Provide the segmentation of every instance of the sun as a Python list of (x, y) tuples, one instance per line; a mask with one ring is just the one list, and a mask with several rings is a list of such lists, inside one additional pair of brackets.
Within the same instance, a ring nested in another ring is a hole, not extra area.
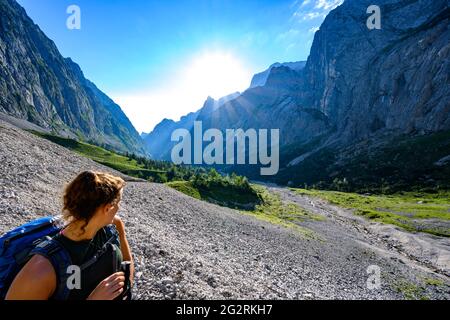
[(183, 116), (202, 107), (208, 96), (217, 100), (227, 95), (237, 92), (243, 92), (249, 88), (253, 74), (248, 64), (229, 51), (217, 49), (197, 52), (182, 60), (181, 65), (172, 64), (172, 68), (167, 69), (167, 73), (159, 79), (161, 85), (146, 88), (127, 95), (114, 95), (114, 100), (118, 102), (129, 116), (139, 131), (147, 132), (164, 118), (178, 120)]
[(241, 92), (248, 88), (251, 80), (251, 73), (237, 57), (230, 53), (220, 52), (206, 52), (195, 57), (185, 69), (184, 78), (185, 89), (192, 92), (202, 92), (206, 95), (218, 99), (224, 96), (237, 91)]

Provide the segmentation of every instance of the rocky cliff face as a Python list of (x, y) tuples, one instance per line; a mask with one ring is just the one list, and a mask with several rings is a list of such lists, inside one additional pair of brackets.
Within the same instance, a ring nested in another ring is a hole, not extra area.
[(151, 155), (152, 159), (165, 160), (169, 160), (166, 155), (170, 156), (170, 152), (169, 147), (171, 143), (171, 136), (172, 132), (178, 128), (182, 128), (189, 129), (191, 128), (198, 114), (198, 112), (187, 114), (177, 122), (169, 119), (165, 119), (156, 126), (153, 131), (146, 135), (144, 140)]
[(351, 143), (366, 138), (379, 131), (390, 131), (394, 134), (404, 133), (411, 134), (420, 134), (450, 129), (450, 92), (449, 57), (450, 53), (449, 4), (447, 0), (398, 1), (390, 0), (377, 1), (381, 10), (382, 30), (369, 30), (365, 25), (367, 17), (366, 10), (372, 1), (347, 0), (339, 7), (330, 13), (316, 34), (309, 59), (302, 76), (298, 99), (298, 104), (303, 107), (310, 107), (320, 111), (333, 120), (337, 130), (337, 137), (345, 143)]
[(55, 45), (26, 14), (25, 10), (13, 0), (0, 0), (0, 111), (17, 118), (25, 119), (47, 129), (51, 129), (56, 133), (80, 138), (119, 150), (145, 154), (145, 148), (139, 135), (129, 120), (119, 107), (93, 84), (85, 78), (79, 66), (69, 58), (63, 58)]
[[(298, 72), (282, 67), (274, 68), (264, 87), (249, 90), (227, 110), (217, 110), (221, 115), (213, 118), (226, 118), (222, 126), (233, 127), (245, 124), (256, 127), (266, 127), (271, 121), (266, 119), (276, 119), (271, 127), (278, 127), (286, 132), (285, 142), (298, 141), (298, 134), (310, 136), (312, 122), (322, 123), (313, 126), (315, 131), (325, 134), (332, 127), (335, 131), (333, 138), (344, 144), (356, 142), (380, 131), (390, 131), (394, 134), (420, 134), (450, 129), (450, 77), (449, 72), (450, 38), (448, 1), (399, 1), (387, 0), (379, 1), (382, 15), (382, 30), (370, 30), (366, 26), (368, 1), (347, 0), (339, 7), (330, 13), (315, 36), (309, 59), (304, 69)], [(230, 119), (230, 115), (235, 115), (235, 119)]]
[(449, 4), (447, 0), (433, 1), (406, 1), (390, 0), (378, 1), (381, 11), (382, 29), (369, 31), (365, 25), (367, 8), (373, 2), (367, 1), (346, 0), (344, 4), (330, 13), (315, 36), (309, 59), (299, 79), (296, 101), (298, 107), (316, 110), (330, 120), (333, 130), (306, 145), (288, 150), (281, 157), (286, 166), (279, 174), (278, 179), (285, 183), (290, 181), (294, 184), (341, 181), (360, 188), (385, 188), (382, 186), (395, 186), (402, 191), (413, 186), (438, 187), (448, 186), (449, 166), (437, 167), (435, 163), (450, 153), (450, 55)]
[(246, 91), (242, 95), (226, 104), (207, 117), (199, 117), (205, 129), (210, 128), (216, 128), (223, 130), (230, 128), (280, 129), (280, 145), (288, 145), (294, 143), (305, 142), (332, 130), (332, 124), (329, 118), (319, 110), (309, 107), (299, 107), (297, 95), (300, 89), (299, 84), (302, 74), (287, 67), (281, 66), (272, 69), (264, 87), (252, 88)]

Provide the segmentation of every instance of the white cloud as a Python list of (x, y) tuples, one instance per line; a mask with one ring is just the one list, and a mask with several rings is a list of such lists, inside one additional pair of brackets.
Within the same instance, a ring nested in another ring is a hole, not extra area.
[(323, 14), (319, 12), (308, 12), (310, 13), (303, 14), (303, 20), (312, 20), (323, 16)]
[(322, 9), (326, 11), (330, 11), (334, 9), (338, 6), (342, 4), (345, 1), (343, 0), (317, 0), (316, 3), (315, 8), (318, 9)]
[(293, 15), (293, 17), (304, 21), (317, 19), (320, 18), (324, 19), (329, 12), (337, 7), (342, 4), (345, 0), (305, 0), (297, 8)]
[(304, 0), (302, 4), (301, 3), (301, 7), (303, 7), (307, 5), (312, 1), (310, 0)]

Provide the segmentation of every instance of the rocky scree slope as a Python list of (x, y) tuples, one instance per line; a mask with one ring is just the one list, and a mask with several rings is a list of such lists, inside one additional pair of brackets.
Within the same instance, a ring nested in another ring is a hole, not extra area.
[[(355, 231), (327, 222), (332, 231), (321, 233), (319, 227), (313, 237), (306, 237), (297, 231), (268, 223), (236, 211), (193, 199), (163, 185), (141, 182), (125, 177), (129, 181), (124, 193), (120, 214), (125, 222), (136, 263), (136, 278), (135, 299), (226, 299), (230, 298), (241, 299), (402, 299), (409, 296), (405, 289), (422, 288), (425, 278), (437, 276), (414, 266), (404, 264), (397, 258), (387, 256), (366, 242)], [(0, 234), (31, 219), (60, 213), (63, 186), (83, 170), (99, 170), (120, 174), (0, 120)], [(378, 265), (382, 272), (382, 285), (380, 289), (370, 291), (367, 287), (367, 267), (371, 265)], [(448, 287), (444, 286), (427, 286), (417, 292), (429, 298), (448, 299)]]

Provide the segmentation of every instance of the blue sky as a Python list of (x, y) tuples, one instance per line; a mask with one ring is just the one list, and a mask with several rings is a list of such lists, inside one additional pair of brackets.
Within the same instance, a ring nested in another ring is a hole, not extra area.
[[(18, 0), (30, 16), (56, 44), (63, 56), (70, 57), (80, 65), (86, 76), (119, 104), (138, 130), (148, 132), (163, 118), (179, 119), (182, 115), (200, 108), (208, 95), (217, 98), (236, 91), (244, 91), (249, 85), (252, 75), (265, 69), (274, 62), (298, 61), (307, 59), (314, 34), (328, 12), (342, 2), (341, 0), (195, 0), (158, 1), (145, 0)], [(68, 5), (79, 5), (81, 12), (81, 30), (69, 30), (66, 26)]]

